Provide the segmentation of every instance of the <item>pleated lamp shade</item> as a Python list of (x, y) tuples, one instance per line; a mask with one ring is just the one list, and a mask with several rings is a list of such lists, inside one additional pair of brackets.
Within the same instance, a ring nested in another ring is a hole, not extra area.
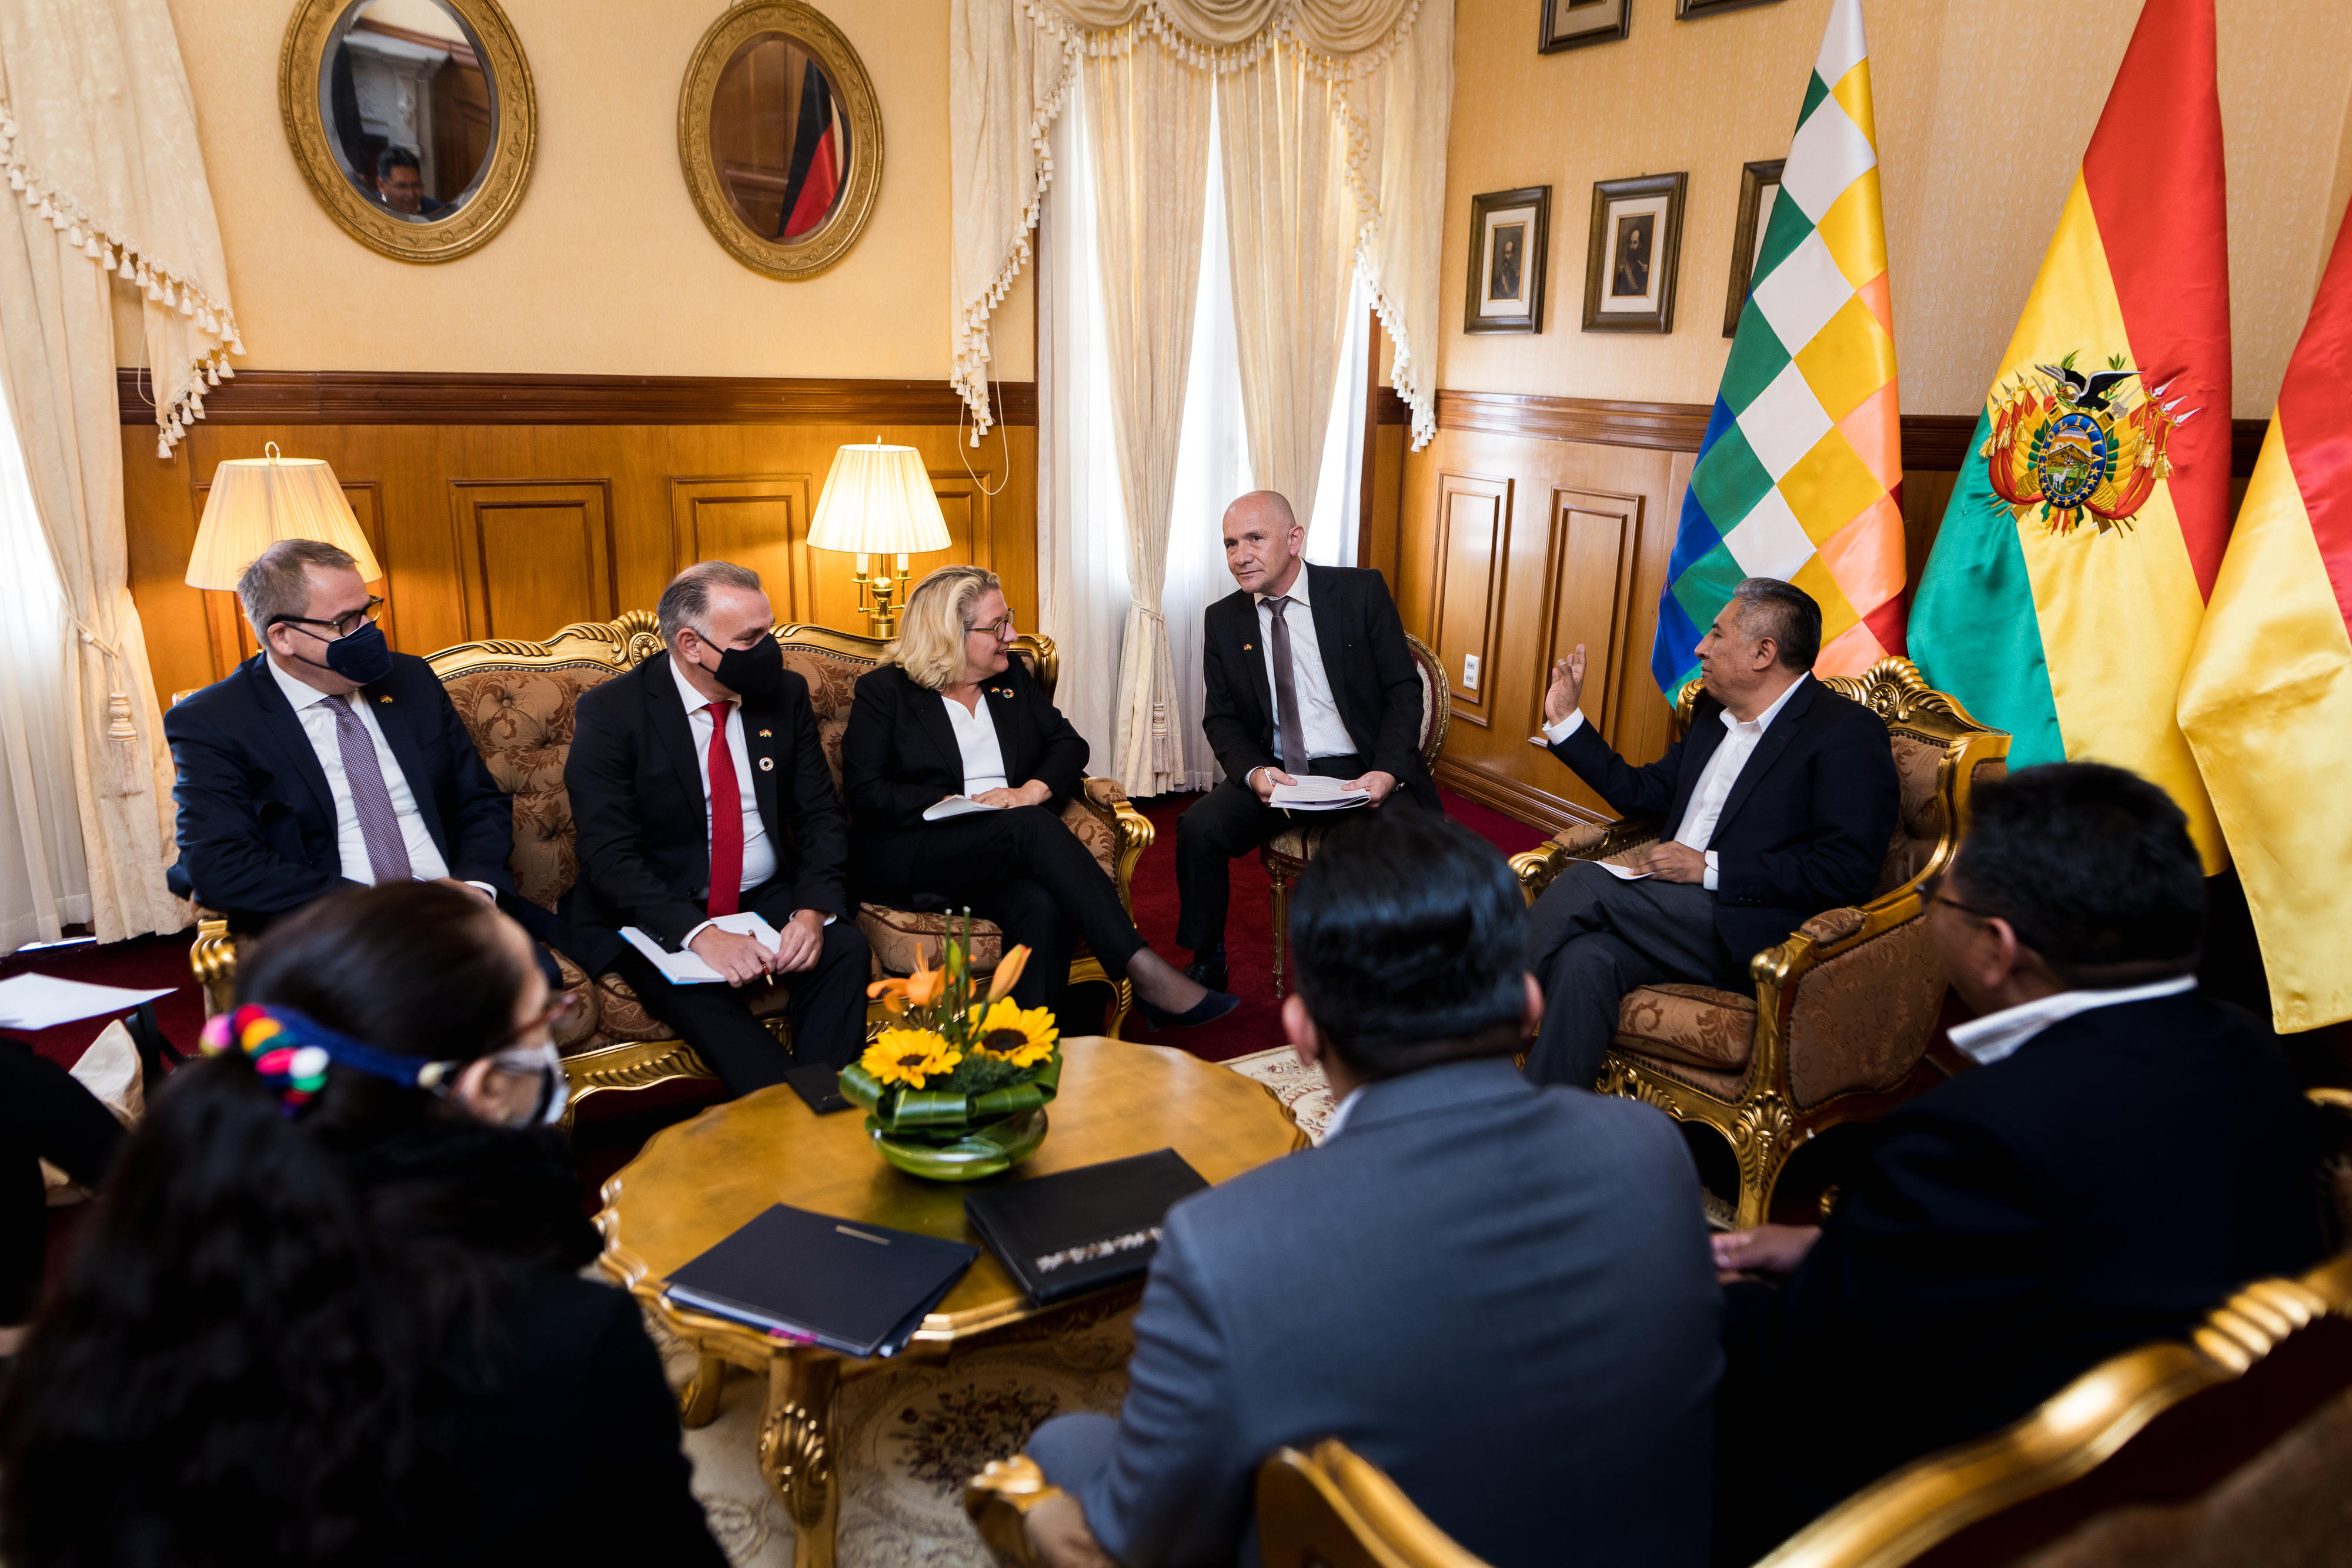
[(272, 443), (265, 458), (225, 460), (216, 466), (185, 580), (188, 585), (209, 590), (234, 590), (243, 570), (272, 544), (282, 539), (311, 539), (336, 545), (354, 557), (363, 582), (379, 580), (383, 575), (330, 465), (325, 460), (281, 458)]
[(911, 446), (877, 444), (845, 445), (839, 448), (815, 509), (808, 541), (810, 548), (866, 554), (911, 554), (946, 549), (951, 546), (944, 517), (919, 453)]

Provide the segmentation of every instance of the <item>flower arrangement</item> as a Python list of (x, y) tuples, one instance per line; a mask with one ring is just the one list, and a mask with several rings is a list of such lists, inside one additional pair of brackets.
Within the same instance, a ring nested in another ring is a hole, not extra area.
[(1043, 1134), (1042, 1110), (1056, 1093), (1061, 1067), (1057, 1028), (1048, 1009), (1023, 1009), (1009, 997), (1029, 957), (1029, 948), (1016, 945), (1004, 953), (982, 995), (970, 967), (971, 916), (965, 910), (961, 931), (950, 922), (939, 967), (928, 967), (919, 953), (913, 975), (873, 983), (867, 995), (881, 998), (892, 1020), (839, 1077), (842, 1095), (866, 1110), (869, 1133), (887, 1157), (917, 1174), (967, 1178), (1000, 1171), (1033, 1151)]

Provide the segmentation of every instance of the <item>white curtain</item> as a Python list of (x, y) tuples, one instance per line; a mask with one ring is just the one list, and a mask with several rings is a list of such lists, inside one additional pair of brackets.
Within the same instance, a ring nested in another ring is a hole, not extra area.
[(950, 27), (954, 380), (982, 429), (991, 417), (985, 388), (989, 316), (1031, 254), (1027, 236), (1055, 173), (1050, 131), (1085, 61), (1142, 48), (1163, 50), (1213, 74), (1254, 73), (1273, 57), (1321, 86), (1354, 214), (1335, 225), (1339, 242), (1361, 270), (1394, 350), (1391, 382), (1411, 410), (1416, 448), (1433, 435), (1444, 158), (1450, 118), (1453, 0), (953, 0)]
[[(0, 390), (10, 411), (68, 633), (58, 684), (89, 883), (89, 917), (100, 942), (184, 926), (189, 911), (165, 891), (163, 870), (172, 856), (169, 790), (172, 777), (138, 615), (129, 591), (110, 292), (118, 278), (142, 290), (145, 349), (155, 377), (163, 449), (177, 440), (238, 343), (187, 84), (166, 0), (62, 5), (52, 0), (0, 0), (0, 165), (15, 195), (0, 223)], [(12, 751), (36, 744), (29, 736), (0, 736)]]
[(0, 955), (38, 941), (57, 941), (63, 926), (90, 919), (89, 875), (82, 845), (65, 697), (68, 632), (58, 576), (32, 498), (23, 460), (5, 407), (0, 405)]

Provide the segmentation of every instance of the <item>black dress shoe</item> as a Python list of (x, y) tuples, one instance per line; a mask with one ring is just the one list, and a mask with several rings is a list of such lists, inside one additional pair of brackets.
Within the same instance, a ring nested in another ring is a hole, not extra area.
[(1170, 1013), (1138, 997), (1135, 1004), (1155, 1030), (1190, 1028), (1207, 1023), (1223, 1016), (1238, 1007), (1240, 998), (1234, 995), (1213, 988), (1202, 1000), (1181, 1014)]
[(1183, 971), (1186, 977), (1212, 991), (1223, 991), (1228, 988), (1228, 967), (1225, 953), (1221, 946), (1215, 949), (1197, 955), (1192, 962)]

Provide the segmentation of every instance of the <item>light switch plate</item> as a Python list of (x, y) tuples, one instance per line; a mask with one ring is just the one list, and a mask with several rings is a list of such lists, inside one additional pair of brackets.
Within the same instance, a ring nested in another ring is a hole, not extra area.
[(1465, 692), (1475, 692), (1478, 691), (1480, 657), (1474, 654), (1465, 654), (1464, 661), (1463, 685)]

